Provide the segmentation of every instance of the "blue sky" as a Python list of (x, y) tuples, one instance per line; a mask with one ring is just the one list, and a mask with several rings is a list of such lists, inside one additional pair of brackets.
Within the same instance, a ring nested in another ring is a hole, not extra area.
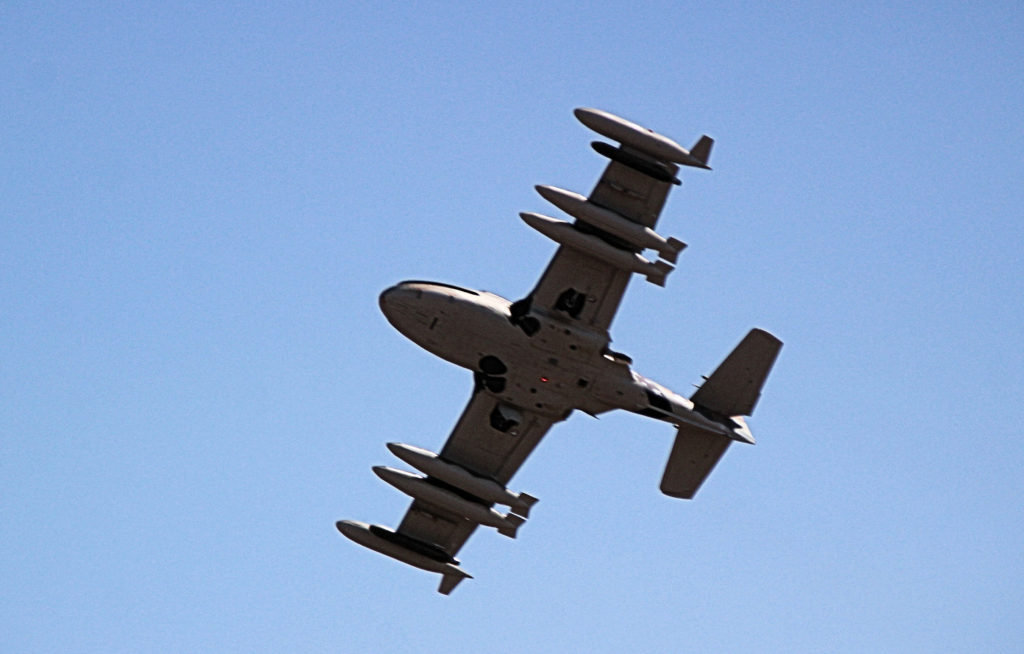
[[(11, 652), (550, 651), (1017, 651), (1024, 648), (1024, 345), (1024, 121), (1024, 10), (1016, 3), (864, 3), (840, 10), (827, 3), (622, 3), (450, 4), (434, 9), (372, 3), (195, 4), (7, 3), (0, 10), (0, 600), (0, 649)], [(595, 106), (645, 124), (687, 145), (705, 132), (717, 139), (710, 172), (685, 171), (658, 228), (691, 244), (664, 290), (635, 279), (612, 330), (616, 348), (632, 355), (639, 371), (686, 394), (753, 325), (769, 329), (786, 343), (751, 425), (759, 445), (732, 448), (693, 503), (670, 500), (656, 490), (673, 435), (669, 427), (631, 415), (576, 416), (552, 430), (512, 483), (542, 499), (515, 542), (481, 529), (459, 556), (476, 578), (442, 598), (434, 577), (354, 546), (333, 529), (340, 517), (396, 525), (408, 501), (370, 473), (372, 464), (395, 464), (383, 443), (398, 440), (438, 450), (469, 397), (471, 376), (406, 342), (378, 313), (377, 294), (402, 278), (438, 279), (518, 298), (532, 287), (555, 246), (520, 222), (518, 211), (550, 211), (531, 188), (541, 182), (588, 193), (604, 164), (571, 109)]]

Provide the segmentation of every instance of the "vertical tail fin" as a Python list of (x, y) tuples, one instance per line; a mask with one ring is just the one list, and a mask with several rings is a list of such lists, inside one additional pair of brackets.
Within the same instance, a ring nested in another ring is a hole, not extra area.
[(695, 405), (708, 409), (722, 416), (750, 416), (759, 398), (761, 389), (782, 346), (781, 341), (767, 332), (759, 329), (753, 329), (728, 356), (691, 398)]

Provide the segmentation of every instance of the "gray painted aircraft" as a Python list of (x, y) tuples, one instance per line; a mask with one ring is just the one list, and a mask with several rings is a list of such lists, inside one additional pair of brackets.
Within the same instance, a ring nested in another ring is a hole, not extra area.
[[(407, 564), (442, 575), (439, 592), (449, 594), (468, 574), (454, 557), (479, 524), (514, 538), (537, 498), (507, 489), (508, 483), (551, 426), (578, 410), (594, 415), (620, 408), (672, 424), (678, 430), (661, 482), (661, 491), (671, 497), (691, 499), (732, 442), (755, 443), (744, 417), (751, 414), (782, 343), (764, 330), (753, 329), (689, 399), (631, 370), (629, 357), (610, 350), (609, 328), (633, 272), (662, 287), (685, 243), (653, 232), (670, 188), (678, 183), (679, 165), (706, 169), (713, 140), (703, 135), (689, 151), (667, 138), (621, 118), (595, 109), (576, 109), (575, 116), (588, 128), (620, 144), (593, 142), (594, 150), (611, 160), (589, 197), (549, 186), (537, 186), (539, 195), (576, 220), (568, 222), (532, 213), (520, 214), (525, 222), (560, 245), (533, 291), (515, 303), (493, 294), (440, 283), (407, 280), (382, 292), (379, 302), (384, 315), (398, 331), (433, 354), (473, 372), (474, 386), (471, 399), (439, 454), (402, 443), (388, 443), (389, 450), (421, 475), (378, 465), (373, 472), (413, 500), (398, 529), (347, 520), (336, 522), (337, 530), (355, 542)], [(640, 255), (647, 248), (658, 253), (655, 263)], [(510, 507), (503, 514), (494, 505)]]

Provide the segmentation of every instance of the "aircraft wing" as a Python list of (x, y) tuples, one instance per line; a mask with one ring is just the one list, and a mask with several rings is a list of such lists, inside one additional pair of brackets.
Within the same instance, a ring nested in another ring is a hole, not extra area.
[[(555, 421), (548, 418), (522, 411), (520, 424), (504, 432), (492, 427), (492, 415), (499, 402), (487, 392), (476, 391), (462, 414), (440, 453), (442, 459), (460, 466), (478, 475), (491, 478), (505, 486)], [(451, 555), (455, 555), (475, 529), (477, 524), (438, 506), (417, 499), (413, 501), (398, 528), (398, 533), (410, 536), (424, 542), (438, 545)]]
[[(541, 307), (553, 314), (562, 312), (599, 332), (607, 331), (615, 315), (632, 273), (580, 250), (561, 245), (530, 295), (532, 307)], [(612, 211), (642, 226), (653, 228), (656, 224), (672, 184), (646, 175), (616, 161), (611, 161), (588, 198), (589, 202)], [(665, 168), (673, 177), (678, 167), (666, 161)], [(595, 231), (587, 225), (577, 221), (576, 225), (585, 230)], [(635, 253), (641, 248), (632, 248)]]

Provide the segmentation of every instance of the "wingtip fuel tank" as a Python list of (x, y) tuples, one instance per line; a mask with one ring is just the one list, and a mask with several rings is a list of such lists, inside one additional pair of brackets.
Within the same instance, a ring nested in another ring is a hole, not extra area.
[(604, 111), (590, 108), (577, 108), (574, 112), (575, 117), (588, 128), (606, 137), (650, 156), (660, 161), (668, 161), (697, 168), (710, 169), (707, 162), (713, 140), (706, 136), (702, 137), (694, 147), (694, 152), (688, 151), (673, 140), (627, 120)]
[(442, 580), (439, 592), (448, 595), (461, 580), (472, 576), (461, 568), (457, 560), (437, 546), (422, 542), (380, 525), (371, 525), (364, 522), (349, 520), (336, 521), (336, 528), (344, 536), (362, 546), (402, 562), (427, 571), (442, 574)]

